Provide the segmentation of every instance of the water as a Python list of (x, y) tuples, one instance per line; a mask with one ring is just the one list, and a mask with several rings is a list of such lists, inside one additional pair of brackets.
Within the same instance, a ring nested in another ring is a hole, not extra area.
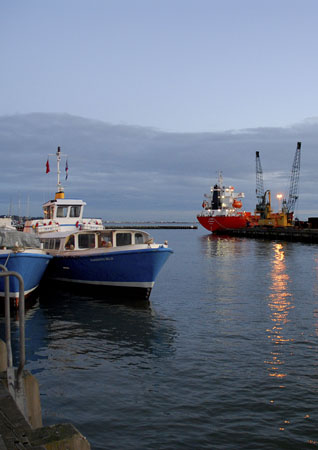
[(174, 252), (159, 276), (148, 305), (131, 306), (107, 304), (103, 301), (77, 297), (66, 293), (56, 293), (28, 310), (26, 327), (27, 343), (27, 369), (37, 376), (40, 386), (44, 425), (70, 421), (86, 436), (95, 450), (128, 449), (305, 449), (318, 447), (318, 245), (213, 237), (200, 228), (196, 230), (150, 230), (156, 241), (168, 240)]

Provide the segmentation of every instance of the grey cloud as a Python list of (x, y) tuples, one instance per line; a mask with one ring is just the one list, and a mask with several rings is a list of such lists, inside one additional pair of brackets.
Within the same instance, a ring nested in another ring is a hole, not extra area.
[[(41, 204), (46, 200), (45, 195), (53, 196), (55, 187), (55, 158), (50, 155), (51, 174), (45, 175), (45, 164), (48, 154), (54, 154), (59, 144), (63, 153), (68, 155), (69, 178), (65, 185), (67, 195), (74, 198), (83, 198), (87, 203), (86, 213), (107, 218), (147, 219), (158, 218), (176, 220), (180, 219), (195, 220), (194, 212), (200, 210), (203, 196), (215, 182), (218, 170), (223, 172), (224, 182), (245, 193), (244, 207), (249, 211), (255, 208), (255, 150), (260, 151), (266, 189), (271, 189), (274, 194), (288, 189), (289, 179), (297, 141), (302, 141), (302, 153), (299, 210), (316, 212), (318, 203), (316, 191), (318, 156), (316, 149), (318, 141), (318, 121), (313, 119), (285, 128), (262, 128), (200, 133), (167, 133), (156, 129), (124, 125), (115, 125), (64, 114), (36, 114), (0, 117), (0, 146), (2, 157), (2, 179), (0, 183), (0, 205), (3, 209), (0, 213), (6, 213), (10, 198), (24, 202), (30, 197), (30, 214), (41, 215)], [(63, 160), (61, 179), (64, 184), (64, 164)]]

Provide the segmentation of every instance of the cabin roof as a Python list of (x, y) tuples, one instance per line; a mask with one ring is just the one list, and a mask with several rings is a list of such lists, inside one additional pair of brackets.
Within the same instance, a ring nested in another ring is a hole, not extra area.
[(43, 206), (48, 206), (52, 204), (56, 204), (61, 206), (78, 205), (86, 205), (86, 204), (83, 200), (69, 199), (54, 199), (56, 200), (51, 200), (45, 203)]

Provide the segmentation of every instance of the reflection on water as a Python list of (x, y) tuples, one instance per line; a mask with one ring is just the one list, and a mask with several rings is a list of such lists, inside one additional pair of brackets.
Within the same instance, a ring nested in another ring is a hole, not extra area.
[(280, 243), (273, 243), (274, 256), (272, 262), (270, 293), (268, 297), (268, 303), (271, 313), (270, 318), (272, 322), (272, 327), (267, 330), (270, 339), (274, 345), (274, 347), (271, 353), (271, 361), (265, 361), (269, 366), (268, 370), (271, 377), (283, 378), (287, 376), (284, 372), (284, 361), (282, 358), (281, 346), (290, 341), (290, 339), (284, 336), (284, 327), (288, 321), (288, 317), (290, 310), (295, 307), (291, 303), (292, 295), (289, 291), (288, 286), (290, 279), (286, 271), (285, 256), (284, 246)]
[(201, 237), (202, 243), (206, 256), (213, 257), (215, 256), (220, 257), (226, 257), (231, 258), (234, 254), (238, 254), (242, 252), (242, 247), (244, 247), (244, 242), (242, 239), (228, 236), (221, 236), (211, 234)]
[[(146, 354), (156, 357), (173, 353), (174, 347), (175, 330), (170, 320), (164, 317), (157, 315), (148, 302), (141, 303), (137, 305), (115, 304), (109, 304), (99, 299), (93, 298), (73, 296), (68, 292), (55, 291), (45, 298), (40, 298), (40, 306), (38, 302), (26, 311), (26, 358), (28, 363), (37, 362), (32, 365), (34, 374), (46, 369), (46, 364), (44, 360), (50, 359), (53, 351), (56, 366), (71, 367), (75, 369), (86, 369), (101, 364), (106, 360), (116, 360), (124, 358), (137, 360)], [(17, 361), (19, 350), (18, 338), (19, 336), (18, 323), (15, 319), (12, 324), (13, 357)], [(0, 324), (0, 337), (4, 337), (4, 324)], [(86, 358), (82, 359), (85, 352)]]

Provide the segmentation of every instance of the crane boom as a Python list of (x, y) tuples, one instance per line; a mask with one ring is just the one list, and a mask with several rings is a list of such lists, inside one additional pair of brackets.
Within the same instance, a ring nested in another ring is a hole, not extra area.
[(298, 198), (298, 188), (299, 182), (300, 166), (301, 146), (301, 142), (298, 142), (292, 167), (292, 170), (290, 180), (289, 194), (286, 207), (287, 213), (293, 213), (295, 209), (295, 205)]
[(259, 205), (263, 204), (264, 196), (264, 192), (263, 173), (260, 158), (259, 151), (256, 151), (256, 196), (258, 200), (258, 205)]

